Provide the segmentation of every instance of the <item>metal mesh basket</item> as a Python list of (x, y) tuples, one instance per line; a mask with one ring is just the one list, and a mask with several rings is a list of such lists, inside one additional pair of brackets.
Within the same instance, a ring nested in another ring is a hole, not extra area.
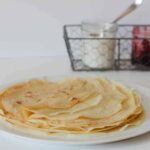
[[(144, 27), (150, 27), (150, 25), (119, 25), (117, 33), (117, 36), (114, 38), (97, 38), (83, 37), (82, 34), (81, 25), (65, 25), (63, 29), (64, 29), (64, 38), (69, 56), (71, 62), (71, 66), (74, 71), (90, 71), (109, 70), (141, 70), (146, 71), (150, 70), (150, 66), (148, 65), (143, 64), (139, 63), (134, 64), (132, 60), (132, 41), (135, 39), (132, 37), (132, 33), (133, 27), (137, 26)], [(113, 67), (108, 69), (98, 68), (91, 68), (87, 66), (83, 63), (82, 58), (83, 55), (81, 50), (83, 45), (83, 42), (89, 40), (90, 40), (93, 42), (99, 40), (115, 40), (116, 42), (115, 56), (115, 61)], [(138, 40), (144, 40), (145, 38), (138, 38)], [(150, 38), (148, 38), (146, 39), (150, 40)]]

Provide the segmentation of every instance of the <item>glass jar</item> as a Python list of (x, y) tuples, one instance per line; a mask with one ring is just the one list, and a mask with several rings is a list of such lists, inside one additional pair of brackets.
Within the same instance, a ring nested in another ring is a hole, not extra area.
[(132, 63), (135, 64), (140, 64), (146, 66), (150, 66), (150, 27), (144, 26), (135, 26), (133, 29), (132, 34), (133, 38), (132, 45)]
[(92, 68), (109, 69), (113, 67), (114, 65), (114, 57), (116, 42), (115, 38), (116, 36), (117, 28), (117, 24), (104, 23), (96, 22), (83, 22), (82, 25), (82, 35), (84, 39), (83, 42), (82, 50), (83, 54), (82, 60), (85, 65)]

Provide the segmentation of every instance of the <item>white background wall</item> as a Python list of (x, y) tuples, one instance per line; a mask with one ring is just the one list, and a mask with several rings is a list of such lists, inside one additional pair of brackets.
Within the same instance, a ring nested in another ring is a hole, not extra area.
[[(62, 25), (69, 23), (80, 23), (81, 20), (94, 17), (95, 18), (100, 18), (101, 20), (110, 21), (114, 19), (118, 14), (130, 4), (134, 0), (0, 0), (0, 57), (19, 56), (41, 56), (58, 55), (62, 55), (66, 54), (66, 50), (65, 45), (63, 40), (62, 29)], [(135, 12), (126, 18), (121, 21), (121, 23), (136, 23), (143, 24), (150, 23), (150, 0), (145, 0), (143, 5)]]

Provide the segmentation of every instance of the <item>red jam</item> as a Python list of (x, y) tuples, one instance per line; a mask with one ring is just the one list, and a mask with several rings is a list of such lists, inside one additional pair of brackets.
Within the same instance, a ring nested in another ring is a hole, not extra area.
[(150, 27), (144, 26), (137, 26), (133, 28), (132, 34), (134, 39), (133, 38), (132, 45), (132, 63), (135, 64), (140, 64), (146, 66), (150, 66)]

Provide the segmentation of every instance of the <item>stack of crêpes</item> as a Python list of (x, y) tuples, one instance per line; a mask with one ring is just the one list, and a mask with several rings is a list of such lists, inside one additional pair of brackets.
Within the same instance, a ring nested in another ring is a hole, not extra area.
[(140, 97), (134, 90), (116, 82), (100, 77), (93, 78), (77, 78), (67, 79), (60, 81), (35, 80), (31, 80), (27, 82), (15, 85), (7, 89), (1, 93), (0, 98), (0, 116), (9, 122), (17, 127), (20, 127), (24, 129), (35, 129), (36, 131), (40, 131), (48, 133), (82, 133), (80, 134), (89, 133), (103, 132), (109, 131), (116, 128), (134, 124), (135, 120), (137, 120), (143, 113), (143, 109), (141, 104)]

